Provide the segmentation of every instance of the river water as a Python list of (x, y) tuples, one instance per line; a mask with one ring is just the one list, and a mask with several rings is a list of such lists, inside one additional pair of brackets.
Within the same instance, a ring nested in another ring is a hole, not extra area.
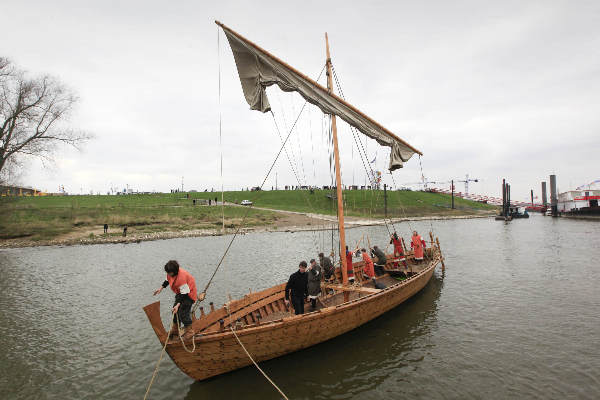
[[(391, 312), (347, 334), (306, 350), (261, 364), (263, 368), (291, 399), (361, 399), (416, 398), (439, 399), (493, 398), (600, 399), (600, 226), (597, 222), (561, 219), (533, 215), (529, 220), (517, 220), (507, 223), (486, 219), (402, 223), (395, 228), (407, 237), (411, 228), (426, 233), (432, 225), (446, 258), (446, 273), (438, 269), (429, 284), (420, 293)], [(151, 294), (165, 278), (161, 268), (168, 259), (176, 259), (196, 276), (199, 286), (203, 286), (230, 237), (209, 237), (165, 240), (135, 244), (12, 249), (0, 251), (0, 397), (8, 399), (125, 399), (142, 398), (161, 348), (141, 308), (156, 299)], [(207, 301), (225, 302), (228, 293), (235, 297), (282, 282), (293, 272), (299, 260), (314, 257), (317, 247), (332, 248), (329, 233), (299, 232), (295, 233), (256, 233), (239, 237), (207, 296)], [(203, 382), (195, 382), (178, 370), (169, 358), (164, 359), (149, 397), (153, 399), (275, 399), (280, 398), (255, 368), (246, 368)], [(353, 228), (347, 232), (352, 245), (365, 235), (374, 244), (386, 244), (386, 227)], [(165, 290), (160, 296), (165, 322), (174, 296)]]

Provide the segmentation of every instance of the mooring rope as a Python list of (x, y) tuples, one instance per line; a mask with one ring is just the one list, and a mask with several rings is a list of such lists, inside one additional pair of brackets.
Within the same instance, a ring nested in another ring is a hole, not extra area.
[(246, 354), (253, 363), (254, 365), (261, 373), (271, 384), (283, 397), (284, 399), (289, 400), (289, 399), (285, 394), (270, 378), (259, 366), (256, 362), (252, 357), (243, 344), (240, 340), (235, 331), (232, 327), (231, 330), (233, 333), (238, 342)]
[(169, 337), (173, 328), (174, 324), (174, 322), (172, 316), (174, 315), (171, 315), (171, 324), (169, 330), (165, 339), (165, 342), (161, 351), (160, 356), (155, 367), (153, 374), (150, 381), (143, 399), (146, 400), (149, 393), (151, 387), (156, 377), (159, 367), (164, 355), (166, 347), (168, 343)]
[[(195, 353), (196, 347), (195, 340), (193, 334), (192, 337), (192, 343), (193, 345), (192, 350), (189, 350), (185, 344), (180, 329), (180, 322), (178, 313), (176, 313), (177, 323), (177, 332), (180, 340), (185, 351), (191, 354)], [(187, 329), (191, 329), (191, 327)]]
[(259, 366), (250, 354), (237, 335), (235, 330), (233, 327), (234, 325), (232, 320), (230, 311), (229, 306), (229, 302), (225, 307), (228, 313), (229, 317), (230, 329), (237, 341), (240, 345), (248, 357), (254, 365), (269, 382), (283, 397), (284, 399), (289, 400), (289, 398), (285, 394), (274, 382)]
[(159, 358), (156, 365), (151, 379), (144, 396), (144, 400), (146, 400), (149, 393), (151, 387), (155, 379), (167, 345), (172, 331), (175, 324), (173, 318), (173, 314), (175, 314), (177, 321), (177, 333), (185, 351), (189, 353), (194, 353), (196, 349), (195, 341), (193, 335), (192, 338), (193, 346), (192, 351), (188, 349), (185, 344), (182, 336), (180, 332), (180, 322), (178, 313), (171, 313), (171, 324), (168, 332)]

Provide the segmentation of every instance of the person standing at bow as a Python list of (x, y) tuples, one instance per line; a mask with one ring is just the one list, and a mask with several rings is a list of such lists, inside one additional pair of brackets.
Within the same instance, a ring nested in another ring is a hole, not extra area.
[(424, 254), (423, 245), (423, 241), (420, 235), (418, 235), (417, 231), (413, 231), (413, 235), (411, 239), (411, 248), (413, 248), (414, 254), (414, 259), (418, 262), (422, 261), (423, 259)]
[(306, 272), (307, 265), (306, 261), (301, 261), (298, 270), (290, 276), (285, 289), (285, 302), (288, 307), (290, 303), (290, 299), (296, 315), (303, 314), (304, 312), (304, 302), (308, 295), (308, 278)]
[(184, 338), (188, 338), (194, 335), (191, 329), (192, 320), (191, 317), (191, 307), (197, 299), (197, 291), (194, 277), (187, 271), (179, 266), (178, 262), (174, 260), (170, 260), (165, 264), (164, 269), (166, 273), (166, 278), (161, 287), (154, 292), (154, 296), (158, 294), (169, 285), (175, 294), (175, 302), (172, 310), (173, 314), (173, 322), (179, 330), (178, 322), (184, 324)]

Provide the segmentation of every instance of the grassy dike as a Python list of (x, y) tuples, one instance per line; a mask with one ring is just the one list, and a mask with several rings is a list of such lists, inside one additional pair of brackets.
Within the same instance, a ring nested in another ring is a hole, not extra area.
[[(101, 234), (104, 223), (109, 224), (109, 235), (121, 236), (123, 227), (128, 226), (128, 234), (207, 229), (216, 229), (222, 226), (222, 207), (193, 206), (192, 199), (187, 199), (185, 194), (164, 194), (113, 196), (100, 195), (37, 197), (0, 197), (0, 240), (5, 239), (22, 238), (35, 241), (52, 239), (79, 232), (79, 236), (90, 237)], [(251, 210), (246, 220), (248, 226), (267, 225), (272, 224), (277, 218), (277, 213), (261, 210)], [(246, 210), (240, 207), (224, 207), (226, 228), (232, 228), (240, 224)]]
[[(89, 238), (121, 235), (122, 227), (128, 225), (128, 235), (162, 232), (172, 232), (196, 230), (218, 230), (222, 223), (222, 207), (193, 205), (193, 199), (221, 198), (221, 194), (213, 192), (188, 193), (161, 194), (141, 194), (121, 196), (94, 195), (42, 197), (0, 197), (0, 240), (17, 239), (32, 241), (45, 241), (60, 238)], [(388, 217), (413, 217), (473, 215), (493, 211), (496, 207), (461, 199), (455, 198), (456, 210), (450, 210), (450, 197), (442, 194), (404, 191), (388, 191)], [(240, 191), (224, 192), (225, 202), (238, 203), (245, 199), (252, 200), (257, 207), (272, 209), (336, 215), (335, 198), (331, 197), (331, 191), (317, 190), (312, 193), (308, 191), (268, 191), (254, 192)], [(384, 216), (384, 200), (383, 191), (344, 191), (346, 214), (350, 216), (376, 219)], [(251, 209), (246, 222), (246, 226), (273, 226), (282, 214), (268, 210)], [(231, 206), (225, 206), (225, 226), (232, 229), (240, 224), (246, 208)], [(103, 223), (109, 224), (110, 230), (108, 236), (102, 233)]]
[[(445, 215), (467, 215), (496, 210), (495, 206), (476, 202), (455, 197), (455, 210), (451, 210), (451, 196), (443, 194), (417, 191), (387, 191), (387, 215), (392, 218), (409, 217), (421, 217)], [(281, 210), (307, 212), (330, 215), (336, 215), (336, 201), (330, 190), (315, 190), (312, 194), (306, 190), (281, 190), (256, 192), (240, 191), (225, 192), (224, 197), (226, 202), (238, 203), (245, 199), (253, 201), (255, 206)], [(346, 215), (366, 218), (383, 218), (385, 213), (383, 190), (376, 191), (364, 190), (348, 190), (343, 192), (345, 202), (344, 209)], [(212, 193), (194, 193), (200, 197), (209, 198)]]

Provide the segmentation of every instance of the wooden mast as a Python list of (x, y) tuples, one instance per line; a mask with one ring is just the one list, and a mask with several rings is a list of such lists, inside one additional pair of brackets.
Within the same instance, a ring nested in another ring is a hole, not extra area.
[[(336, 183), (337, 194), (339, 233), (339, 238), (341, 265), (342, 281), (343, 285), (348, 285), (348, 268), (346, 258), (346, 247), (344, 221), (343, 200), (339, 153), (338, 145), (336, 119), (335, 114), (331, 114), (332, 131), (333, 135), (333, 141), (335, 161)], [(325, 33), (326, 45), (327, 80), (328, 93), (333, 94), (332, 69), (328, 38), (327, 32)]]

